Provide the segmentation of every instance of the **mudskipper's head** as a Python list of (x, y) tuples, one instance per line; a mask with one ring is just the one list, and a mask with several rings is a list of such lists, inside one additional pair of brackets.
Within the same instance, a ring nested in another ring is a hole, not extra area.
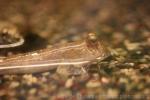
[(86, 43), (89, 50), (92, 54), (92, 55), (96, 57), (96, 59), (101, 60), (102, 60), (110, 55), (110, 53), (103, 43), (101, 42), (103, 41), (100, 41), (95, 33), (89, 33), (86, 40)]

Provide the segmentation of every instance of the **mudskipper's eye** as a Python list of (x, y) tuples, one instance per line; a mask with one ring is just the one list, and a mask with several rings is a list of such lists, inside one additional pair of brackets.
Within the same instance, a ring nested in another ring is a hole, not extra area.
[(89, 41), (94, 42), (98, 41), (97, 40), (97, 37), (95, 33), (89, 33), (88, 36)]
[(90, 49), (92, 50), (96, 49), (94, 50), (98, 49), (98, 41), (97, 37), (95, 33), (89, 33), (87, 36), (86, 42), (87, 46), (89, 49), (90, 51)]

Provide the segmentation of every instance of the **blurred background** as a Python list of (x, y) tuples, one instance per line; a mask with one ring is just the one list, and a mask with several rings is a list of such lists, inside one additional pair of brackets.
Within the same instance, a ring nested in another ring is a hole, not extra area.
[[(3, 30), (3, 26), (8, 27), (9, 30), (16, 29), (18, 33), (22, 35), (26, 40), (30, 42), (30, 36), (32, 41), (36, 38), (40, 37), (39, 38), (45, 39), (51, 43), (55, 43), (55, 42), (60, 40), (65, 37), (69, 39), (77, 36), (82, 37), (82, 33), (95, 32), (100, 35), (103, 35), (102, 38), (107, 38), (108, 40), (111, 34), (113, 38), (117, 38), (117, 36), (123, 37), (129, 36), (128, 39), (130, 38), (134, 41), (144, 39), (149, 36), (150, 21), (149, 20), (149, 11), (150, 9), (148, 0), (128, 0), (124, 1), (120, 0), (110, 0), (112, 1), (106, 0), (77, 0), (73, 1), (67, 0), (59, 1), (61, 0), (33, 0), (29, 2), (24, 0), (23, 1), (13, 0), (15, 1), (7, 0), (1, 0), (0, 6), (0, 13), (1, 11), (0, 20), (0, 30)], [(136, 36), (136, 40), (134, 37)], [(116, 41), (111, 40), (114, 42)]]

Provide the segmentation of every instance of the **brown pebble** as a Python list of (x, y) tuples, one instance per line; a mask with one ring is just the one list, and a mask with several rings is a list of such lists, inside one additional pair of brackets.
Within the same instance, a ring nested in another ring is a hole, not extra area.
[(129, 41), (130, 40), (126, 40), (125, 39), (124, 44), (129, 51), (136, 50), (140, 48), (140, 44), (135, 42), (134, 43)]
[(27, 74), (23, 75), (23, 78), (28, 85), (32, 85), (33, 83), (37, 83), (38, 81), (38, 79), (30, 74)]
[(20, 83), (16, 81), (14, 81), (12, 82), (11, 83), (9, 86), (11, 88), (15, 88), (19, 86), (20, 84)]
[(101, 86), (100, 80), (96, 78), (89, 80), (86, 85), (87, 88), (96, 88)]
[(75, 77), (72, 77), (68, 79), (65, 84), (65, 87), (68, 88), (73, 87), (71, 86), (75, 83), (74, 82)]
[(29, 90), (29, 94), (34, 95), (37, 91), (37, 89), (35, 88), (33, 88)]
[(108, 78), (104, 77), (102, 77), (101, 80), (102, 83), (108, 84), (110, 81)]

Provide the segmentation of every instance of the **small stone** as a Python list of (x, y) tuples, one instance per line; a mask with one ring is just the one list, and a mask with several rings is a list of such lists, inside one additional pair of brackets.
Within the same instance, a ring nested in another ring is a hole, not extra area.
[(140, 69), (149, 68), (150, 66), (147, 64), (141, 64), (139, 65)]
[(69, 100), (69, 97), (72, 97), (71, 91), (67, 90), (62, 90), (64, 89), (60, 90), (55, 99), (56, 100), (64, 100), (64, 98), (68, 98)]
[(127, 85), (128, 81), (126, 78), (120, 78), (119, 81), (121, 83), (126, 83)]
[(113, 37), (113, 41), (112, 41), (114, 45), (118, 45), (120, 43), (125, 39), (125, 35), (122, 34), (124, 33), (118, 32), (114, 32), (112, 39)]
[(119, 55), (123, 56), (126, 56), (128, 52), (126, 51), (122, 48), (117, 48), (115, 49), (116, 53), (115, 56), (121, 56)]
[(102, 83), (108, 84), (110, 81), (108, 78), (104, 77), (101, 78)]
[(72, 86), (74, 82), (74, 78), (76, 77), (71, 77), (73, 78), (70, 78), (66, 81), (65, 86), (67, 88), (73, 87)]
[(20, 84), (20, 83), (16, 81), (14, 81), (12, 82), (11, 83), (9, 86), (11, 88), (15, 88), (19, 86)]
[(4, 62), (3, 61), (3, 58), (0, 58), (0, 63)]
[(150, 32), (146, 30), (145, 30), (141, 33), (143, 33), (143, 36), (148, 38), (150, 36)]
[(130, 40), (126, 40), (125, 39), (124, 44), (129, 51), (136, 50), (140, 48), (140, 44), (135, 42), (134, 43), (129, 41)]
[(5, 89), (1, 89), (0, 92), (0, 97), (1, 97), (7, 94), (7, 90)]
[(48, 81), (46, 77), (41, 77), (41, 82), (47, 82)]
[(132, 63), (125, 63), (123, 64), (129, 67), (132, 67), (136, 64)]
[(30, 85), (34, 83), (37, 83), (38, 81), (38, 80), (35, 76), (34, 78), (31, 74), (27, 74), (23, 76), (23, 77), (29, 86)]
[(34, 94), (38, 91), (37, 90), (36, 88), (33, 88), (29, 90), (29, 94), (33, 95)]
[(107, 94), (108, 98), (113, 99), (117, 98), (119, 94), (119, 92), (115, 89), (108, 89), (108, 90)]
[(147, 38), (147, 41), (150, 47), (150, 38)]
[(91, 88), (96, 88), (101, 86), (101, 84), (99, 80), (89, 80), (86, 85), (86, 87)]
[(129, 23), (125, 25), (125, 30), (130, 31), (128, 32), (132, 32), (136, 30), (137, 29), (137, 25), (134, 23)]
[(33, 56), (38, 56), (39, 54), (35, 52), (35, 53), (30, 54)]
[(17, 76), (17, 75), (4, 75), (4, 78), (8, 80), (13, 80), (18, 77)]
[(50, 74), (50, 72), (45, 72), (41, 74), (44, 76), (49, 76)]
[(126, 75), (130, 75), (128, 76), (132, 75), (135, 75), (136, 73), (134, 69), (132, 68), (128, 68), (130, 69), (121, 69), (120, 72), (125, 74)]

